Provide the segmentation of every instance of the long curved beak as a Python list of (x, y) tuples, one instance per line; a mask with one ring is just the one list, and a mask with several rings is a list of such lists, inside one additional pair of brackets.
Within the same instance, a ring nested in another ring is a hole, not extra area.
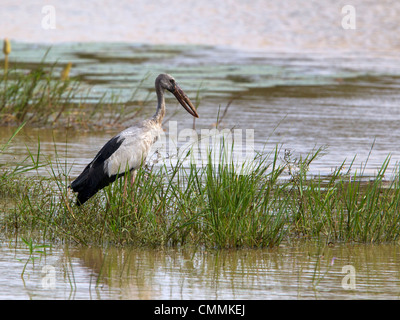
[(187, 112), (191, 114), (193, 117), (198, 118), (199, 116), (196, 110), (196, 109), (187, 96), (181, 88), (176, 84), (175, 85), (175, 90), (171, 91), (179, 102)]

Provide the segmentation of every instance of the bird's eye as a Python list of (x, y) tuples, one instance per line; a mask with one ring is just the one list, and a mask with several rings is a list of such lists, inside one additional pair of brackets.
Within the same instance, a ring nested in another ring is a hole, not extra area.
[(170, 79), (170, 83), (174, 85), (175, 84), (175, 80), (174, 79)]

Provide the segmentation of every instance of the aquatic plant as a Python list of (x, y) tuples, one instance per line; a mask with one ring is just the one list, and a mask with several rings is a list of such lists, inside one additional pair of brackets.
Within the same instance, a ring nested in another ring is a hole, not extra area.
[[(122, 103), (116, 93), (111, 93), (111, 97), (106, 99), (105, 94), (94, 102), (91, 98), (91, 87), (83, 87), (79, 79), (70, 76), (70, 71), (73, 63), (67, 63), (60, 72), (60, 67), (57, 63), (49, 64), (45, 62), (47, 53), (39, 64), (31, 65), (21, 65), (19, 69), (5, 70), (5, 77), (0, 79), (0, 126), (17, 126), (24, 122), (29, 126), (44, 127), (78, 127), (82, 130), (88, 130), (92, 128), (115, 126), (121, 118), (129, 119), (141, 112), (147, 101), (139, 101), (132, 115), (132, 110), (127, 110), (126, 103)], [(131, 100), (135, 101), (136, 88), (131, 96)], [(5, 48), (3, 52), (9, 52)]]
[(18, 190), (8, 201), (7, 210), (3, 211), (0, 221), (0, 230), (9, 235), (16, 234), (45, 242), (64, 242), (88, 245), (110, 245), (169, 246), (192, 245), (210, 248), (264, 247), (306, 239), (330, 242), (373, 242), (398, 241), (400, 230), (399, 212), (400, 194), (400, 172), (396, 172), (394, 179), (387, 181), (385, 177), (390, 158), (385, 161), (373, 180), (365, 182), (357, 170), (353, 173), (342, 165), (329, 177), (308, 177), (309, 165), (321, 154), (321, 149), (295, 161), (296, 169), (288, 172), (289, 160), (280, 158), (280, 150), (277, 148), (269, 154), (257, 154), (248, 174), (241, 174), (235, 165), (222, 161), (217, 165), (210, 160), (205, 166), (186, 165), (181, 161), (141, 167), (138, 171), (135, 184), (129, 188), (126, 197), (123, 191), (127, 175), (99, 193), (83, 207), (74, 206), (75, 198), (68, 188), (70, 171), (68, 165), (57, 160), (48, 164), (52, 177), (29, 177), (19, 175), (3, 180), (4, 188), (15, 188), (19, 185)]

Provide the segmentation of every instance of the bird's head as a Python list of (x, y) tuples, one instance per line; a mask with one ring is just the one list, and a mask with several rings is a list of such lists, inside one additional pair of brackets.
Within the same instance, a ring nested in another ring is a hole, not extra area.
[(159, 85), (160, 87), (169, 91), (173, 94), (179, 102), (184, 108), (184, 109), (194, 117), (198, 118), (199, 116), (197, 113), (196, 109), (190, 100), (184, 92), (178, 85), (175, 80), (171, 75), (167, 74), (160, 74), (156, 79), (155, 83), (157, 88)]

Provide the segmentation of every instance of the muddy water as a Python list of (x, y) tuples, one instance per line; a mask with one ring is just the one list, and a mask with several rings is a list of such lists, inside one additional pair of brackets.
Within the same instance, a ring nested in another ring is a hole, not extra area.
[(398, 246), (390, 245), (371, 246), (367, 245), (342, 245), (331, 247), (308, 245), (259, 250), (211, 251), (187, 249), (166, 249), (108, 248), (104, 249), (88, 248), (77, 249), (67, 248), (47, 248), (44, 253), (33, 253), (33, 261), (29, 260), (28, 250), (23, 244), (5, 244), (0, 247), (0, 299), (203, 299), (398, 299), (400, 290), (400, 273), (399, 269), (400, 253)]

